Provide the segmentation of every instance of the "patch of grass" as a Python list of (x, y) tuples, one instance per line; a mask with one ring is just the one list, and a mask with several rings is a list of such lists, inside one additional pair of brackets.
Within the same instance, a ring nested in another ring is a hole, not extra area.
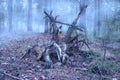
[(92, 73), (106, 75), (116, 71), (118, 68), (116, 63), (112, 61), (108, 60), (105, 60), (103, 63), (102, 59), (104, 58), (101, 57), (99, 57), (95, 59), (94, 58), (93, 63), (90, 69), (90, 70)]

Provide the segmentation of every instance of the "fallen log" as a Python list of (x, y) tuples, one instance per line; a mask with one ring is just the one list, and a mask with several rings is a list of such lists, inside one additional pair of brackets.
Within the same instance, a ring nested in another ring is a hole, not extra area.
[[(78, 26), (74, 25), (77, 19), (76, 18), (74, 22), (73, 23), (73, 24), (64, 23), (64, 22), (57, 21), (50, 15), (45, 11), (43, 12), (45, 13), (47, 17), (49, 17), (50, 20), (56, 23), (63, 24), (64, 25), (76, 27), (74, 28), (77, 29), (81, 31), (85, 31), (84, 30), (82, 26)], [(79, 15), (81, 14), (80, 12)], [(79, 16), (78, 15), (78, 17), (79, 17)]]
[(84, 31), (84, 28), (82, 26), (78, 26), (66, 23), (58, 21), (53, 21), (56, 23), (63, 24), (64, 25), (76, 27), (73, 29), (77, 29), (81, 31)]

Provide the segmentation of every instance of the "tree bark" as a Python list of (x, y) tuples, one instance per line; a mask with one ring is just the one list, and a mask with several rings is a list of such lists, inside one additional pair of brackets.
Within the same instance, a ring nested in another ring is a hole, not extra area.
[(27, 22), (27, 26), (28, 28), (27, 27), (28, 31), (32, 31), (32, 0), (28, 0), (28, 15)]
[(100, 8), (101, 0), (94, 0), (94, 3), (95, 7), (94, 5), (95, 9), (94, 7), (95, 11), (95, 15), (94, 20), (95, 20), (94, 27), (94, 36), (95, 36), (99, 35), (101, 22), (100, 19)]
[[(80, 19), (80, 25), (83, 25), (86, 29), (86, 8), (82, 13)], [(80, 0), (80, 8), (84, 7), (86, 4), (86, 0)]]
[(45, 17), (45, 29), (44, 33), (49, 33), (49, 22), (47, 17)]
[(8, 0), (8, 19), (9, 31), (10, 33), (12, 31), (13, 27), (12, 23), (13, 19), (13, 0)]
[(83, 5), (80, 9), (80, 11), (77, 16), (72, 23), (72, 26), (69, 27), (67, 31), (67, 33), (65, 37), (66, 38), (65, 41), (67, 43), (69, 43), (69, 39), (70, 39), (72, 33), (76, 27), (76, 25), (81, 15), (81, 13), (82, 15), (85, 9), (86, 11), (87, 5), (84, 6)]
[[(46, 16), (45, 19), (45, 29), (44, 33), (50, 33), (50, 25), (49, 20)], [(44, 10), (46, 11), (50, 10), (52, 2), (52, 0), (48, 0), (48, 2), (44, 1), (45, 6), (44, 4)]]
[(5, 15), (4, 12), (0, 12), (0, 33), (3, 32), (4, 28)]

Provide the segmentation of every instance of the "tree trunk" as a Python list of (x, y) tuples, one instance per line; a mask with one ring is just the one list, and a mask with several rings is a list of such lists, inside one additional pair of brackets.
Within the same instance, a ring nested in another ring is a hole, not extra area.
[(94, 7), (95, 11), (95, 15), (94, 19), (95, 17), (94, 21), (95, 19), (94, 28), (94, 36), (95, 36), (99, 35), (101, 22), (100, 21), (100, 7), (101, 1), (99, 0), (94, 0), (95, 8)]
[(8, 22), (9, 28), (9, 32), (11, 32), (13, 28), (12, 24), (13, 18), (13, 0), (8, 0)]
[[(87, 5), (82, 5), (84, 6), (80, 6), (80, 10), (77, 16), (72, 23), (72, 26), (69, 27), (67, 31), (67, 33), (65, 37), (66, 38), (65, 42), (68, 43), (69, 43), (69, 40), (73, 31), (75, 30), (76, 26), (77, 23), (82, 14), (84, 13), (87, 7)], [(84, 25), (83, 24), (83, 26), (84, 26)]]
[[(86, 29), (86, 8), (81, 15), (80, 20), (80, 25), (83, 25)], [(80, 8), (81, 8), (86, 5), (86, 0), (80, 0)]]
[(49, 33), (49, 22), (47, 16), (45, 19), (45, 29), (44, 33)]
[(0, 33), (3, 32), (4, 28), (4, 20), (5, 22), (4, 18), (5, 16), (3, 12), (0, 12)]
[[(49, 19), (47, 18), (45, 18), (45, 29), (44, 33), (50, 33), (50, 26)], [(51, 7), (52, 4), (52, 0), (48, 0), (47, 4), (45, 0), (44, 3), (45, 4), (44, 7), (45, 11), (49, 11)]]
[(28, 15), (27, 22), (27, 26), (28, 28), (27, 27), (28, 31), (32, 31), (32, 0), (28, 0)]

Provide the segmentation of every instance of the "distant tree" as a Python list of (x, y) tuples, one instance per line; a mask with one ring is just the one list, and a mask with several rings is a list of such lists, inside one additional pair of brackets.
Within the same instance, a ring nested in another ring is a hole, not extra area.
[[(81, 24), (79, 25), (84, 25), (82, 26), (86, 27), (86, 10), (84, 10), (81, 16), (80, 21)], [(86, 5), (86, 0), (80, 0), (80, 8), (81, 8)]]
[(45, 29), (44, 33), (49, 33), (49, 26), (50, 28), (49, 24), (49, 20), (46, 16), (45, 19)]
[(4, 7), (2, 4), (4, 3), (4, 0), (1, 0), (0, 4), (0, 8), (1, 11), (0, 12), (0, 33), (3, 32), (4, 26), (5, 17), (4, 10), (2, 10), (1, 9), (5, 8)]
[[(44, 1), (44, 10), (48, 11), (52, 11), (50, 9), (52, 4), (52, 0), (48, 0), (46, 4), (46, 1)], [(47, 18), (45, 18), (45, 31), (43, 32), (48, 33), (50, 32), (50, 26), (49, 19)], [(54, 0), (54, 2), (55, 2), (55, 1)]]
[(32, 0), (28, 0), (28, 10), (27, 23), (27, 29), (28, 31), (32, 31)]
[(100, 12), (101, 14), (100, 10), (101, 0), (94, 0), (94, 6), (95, 4), (94, 8), (95, 12), (95, 16), (94, 19), (95, 17), (94, 21), (95, 19), (94, 26), (94, 36), (95, 36), (99, 35), (101, 22), (100, 19)]
[(26, 9), (25, 11), (26, 7), (23, 7), (24, 3), (25, 5), (24, 0), (15, 0), (14, 3), (15, 3), (14, 6), (15, 6), (14, 9), (14, 15), (15, 19), (14, 17), (15, 21), (17, 21), (17, 22), (13, 24), (17, 24), (16, 27), (18, 25), (19, 21), (22, 21), (26, 18), (25, 13)]
[(0, 12), (0, 32), (2, 32), (4, 27), (4, 20), (5, 16), (4, 13)]
[[(107, 17), (104, 18), (106, 18), (105, 25), (102, 29), (103, 33), (102, 31), (103, 35), (107, 36), (107, 39), (112, 42), (118, 41), (119, 43), (120, 39), (120, 35), (119, 37), (120, 31), (120, 10), (119, 12), (115, 12), (117, 13), (110, 19), (109, 20), (107, 15)], [(104, 27), (105, 27), (105, 28), (104, 29)]]
[(13, 18), (13, 0), (8, 0), (8, 18), (9, 30), (11, 32), (13, 28), (12, 24)]

